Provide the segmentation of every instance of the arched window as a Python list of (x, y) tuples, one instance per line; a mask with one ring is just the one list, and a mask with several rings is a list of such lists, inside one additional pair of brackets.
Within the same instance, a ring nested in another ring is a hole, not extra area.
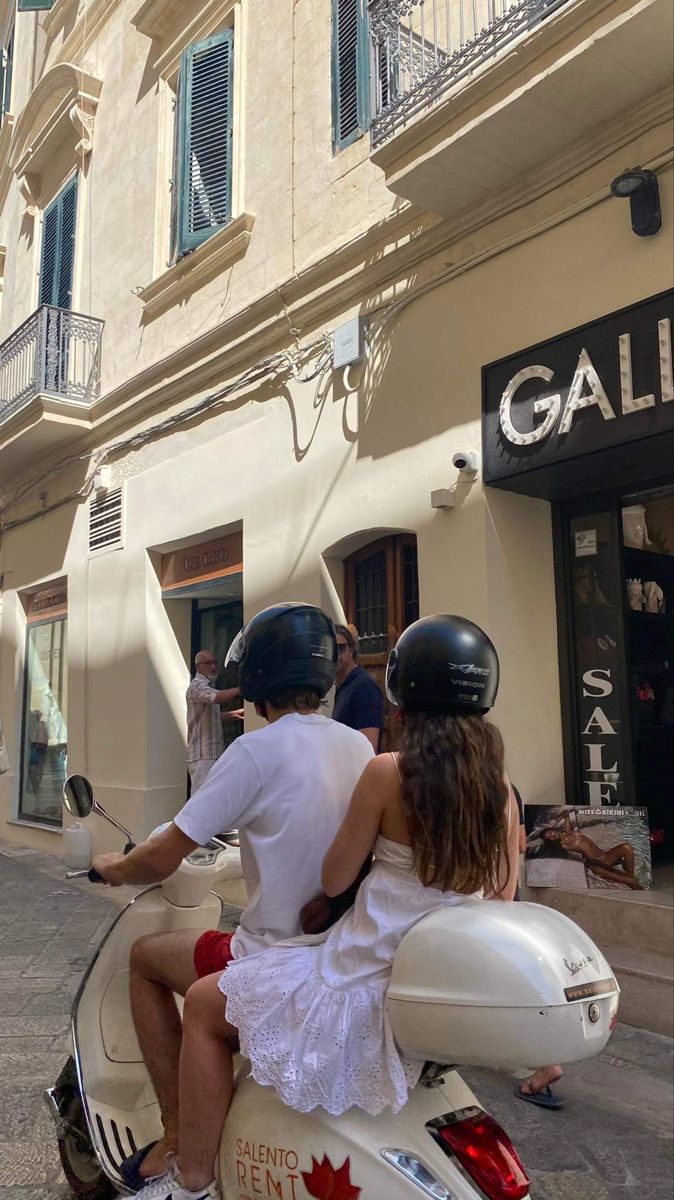
[(365, 546), (345, 559), (345, 606), (349, 622), (354, 624), (359, 631), (361, 656), (386, 654), (402, 631), (419, 617), (417, 549), (415, 535), (405, 534), (380, 539)]
[[(359, 636), (359, 657), (361, 665), (370, 672), (383, 691), (385, 682), (385, 669), (389, 651), (405, 628), (419, 617), (418, 563), (416, 537), (410, 533), (382, 538), (368, 544), (345, 559), (345, 609), (347, 621), (357, 628)], [(384, 729), (379, 751), (395, 749), (397, 727), (393, 724), (387, 703)]]

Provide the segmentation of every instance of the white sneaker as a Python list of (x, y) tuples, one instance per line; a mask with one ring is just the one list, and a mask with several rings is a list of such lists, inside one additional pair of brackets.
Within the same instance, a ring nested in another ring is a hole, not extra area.
[(163, 1175), (149, 1180), (142, 1190), (136, 1193), (136, 1200), (221, 1200), (221, 1193), (216, 1180), (207, 1186), (194, 1191), (184, 1188), (175, 1160), (170, 1165), (169, 1170)]

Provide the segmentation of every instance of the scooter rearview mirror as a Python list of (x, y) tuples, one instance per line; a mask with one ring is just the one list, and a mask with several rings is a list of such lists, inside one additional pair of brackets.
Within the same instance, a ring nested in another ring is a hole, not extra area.
[(81, 775), (72, 775), (66, 780), (63, 790), (63, 802), (70, 815), (77, 818), (84, 818), (90, 815), (95, 805), (93, 789), (88, 779)]

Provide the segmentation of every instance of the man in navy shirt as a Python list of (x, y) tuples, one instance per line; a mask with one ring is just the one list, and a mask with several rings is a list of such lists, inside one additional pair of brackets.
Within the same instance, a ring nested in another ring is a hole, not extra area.
[(383, 696), (379, 688), (368, 672), (357, 663), (357, 648), (356, 639), (348, 626), (336, 625), (338, 656), (336, 683), (337, 687), (332, 718), (363, 733), (371, 743), (376, 753), (379, 745), (380, 732), (383, 727)]

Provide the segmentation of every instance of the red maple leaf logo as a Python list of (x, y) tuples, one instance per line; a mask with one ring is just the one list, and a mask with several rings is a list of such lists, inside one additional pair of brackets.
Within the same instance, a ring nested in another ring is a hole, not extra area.
[(352, 1185), (350, 1178), (350, 1157), (346, 1158), (342, 1166), (336, 1171), (325, 1154), (320, 1164), (312, 1155), (312, 1169), (310, 1173), (302, 1172), (305, 1187), (314, 1200), (358, 1200), (361, 1194), (361, 1189)]

